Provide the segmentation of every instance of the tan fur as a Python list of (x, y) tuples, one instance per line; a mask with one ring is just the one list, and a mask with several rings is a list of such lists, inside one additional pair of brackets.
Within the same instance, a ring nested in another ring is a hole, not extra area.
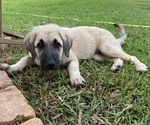
[(138, 71), (142, 71), (142, 72), (147, 70), (147, 66), (139, 61), (135, 56), (132, 56), (126, 53), (122, 50), (121, 46), (126, 38), (126, 34), (124, 29), (122, 25), (118, 24), (117, 25), (120, 31), (120, 38), (116, 39), (110, 32), (104, 29), (93, 27), (84, 26), (71, 28), (61, 27), (57, 25), (51, 24), (50, 25), (38, 26), (33, 28), (33, 30), (29, 33), (25, 39), (25, 45), (30, 53), (29, 56), (27, 56), (22, 59), (17, 63), (13, 65), (3, 64), (2, 63), (0, 67), (8, 72), (17, 72), (21, 70), (32, 62), (32, 59), (37, 65), (41, 65), (40, 62), (40, 53), (38, 49), (36, 47), (40, 40), (41, 39), (42, 39), (48, 43), (52, 43), (54, 39), (58, 40), (62, 47), (59, 53), (61, 64), (63, 65), (67, 63), (68, 64), (68, 70), (70, 78), (70, 81), (72, 85), (84, 85), (85, 81), (80, 74), (79, 68), (79, 64), (78, 59), (85, 59), (90, 58), (94, 59), (98, 61), (105, 61), (103, 60), (113, 61), (114, 63), (111, 69), (115, 71), (120, 69), (121, 68), (123, 64), (123, 60), (128, 60), (135, 64), (137, 72)]

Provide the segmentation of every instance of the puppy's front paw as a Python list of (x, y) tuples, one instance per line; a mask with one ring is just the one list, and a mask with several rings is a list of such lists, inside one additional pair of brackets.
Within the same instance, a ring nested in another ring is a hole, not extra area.
[(9, 69), (10, 65), (6, 63), (2, 63), (1, 65), (0, 63), (0, 69), (3, 70), (7, 71)]
[(86, 82), (83, 78), (82, 76), (77, 76), (70, 78), (70, 80), (72, 86), (80, 87), (84, 87), (86, 83)]
[(0, 69), (5, 71), (9, 74), (16, 73), (19, 71), (18, 67), (16, 67), (12, 65), (10, 65), (6, 63), (2, 63), (1, 65), (0, 63)]

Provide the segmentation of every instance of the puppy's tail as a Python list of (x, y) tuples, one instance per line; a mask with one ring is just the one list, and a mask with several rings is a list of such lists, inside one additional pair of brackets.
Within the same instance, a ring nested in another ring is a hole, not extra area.
[(117, 22), (113, 25), (118, 28), (119, 28), (120, 34), (120, 38), (117, 39), (120, 44), (120, 45), (124, 44), (126, 39), (127, 39), (127, 35), (124, 28), (120, 23)]

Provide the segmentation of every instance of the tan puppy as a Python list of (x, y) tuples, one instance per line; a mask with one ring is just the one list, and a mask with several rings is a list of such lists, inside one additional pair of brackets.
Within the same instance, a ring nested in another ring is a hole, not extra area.
[(79, 86), (83, 86), (85, 82), (83, 78), (80, 74), (79, 67), (79, 63), (78, 59), (85, 59), (90, 58), (94, 59), (98, 61), (105, 61), (103, 60), (113, 61), (114, 63), (111, 69), (112, 70), (117, 71), (121, 68), (123, 64), (123, 60), (127, 60), (132, 62), (136, 65), (136, 70), (139, 71), (143, 72), (147, 70), (147, 66), (139, 61), (135, 56), (132, 56), (126, 53), (122, 50), (121, 46), (126, 38), (126, 34), (124, 29), (122, 25), (116, 22), (115, 26), (119, 28), (120, 32), (120, 38), (116, 39), (110, 32), (104, 29), (93, 27), (84, 26), (71, 28), (61, 27), (57, 25), (53, 24), (34, 27), (31, 32), (27, 35), (24, 41), (24, 43), (26, 47), (30, 54), (24, 57), (20, 60), (20, 61), (13, 65), (3, 64), (0, 65), (1, 69), (5, 70), (9, 73), (15, 73), (22, 70), (33, 62), (40, 66), (44, 69), (55, 69), (62, 65), (68, 64), (68, 68), (70, 79), (71, 84), (74, 85)]

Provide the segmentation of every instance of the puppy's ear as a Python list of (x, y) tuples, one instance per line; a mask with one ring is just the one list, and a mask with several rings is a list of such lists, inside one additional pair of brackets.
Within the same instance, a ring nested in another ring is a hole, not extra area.
[(69, 58), (69, 52), (71, 48), (73, 43), (73, 39), (71, 33), (68, 33), (70, 32), (65, 29), (62, 29), (60, 33), (59, 34), (63, 42), (63, 50), (67, 58), (68, 56)]
[(36, 34), (31, 32), (26, 36), (26, 38), (24, 40), (24, 44), (28, 52), (29, 51), (31, 54), (33, 62), (34, 60), (36, 55), (35, 50), (34, 43), (36, 36)]

